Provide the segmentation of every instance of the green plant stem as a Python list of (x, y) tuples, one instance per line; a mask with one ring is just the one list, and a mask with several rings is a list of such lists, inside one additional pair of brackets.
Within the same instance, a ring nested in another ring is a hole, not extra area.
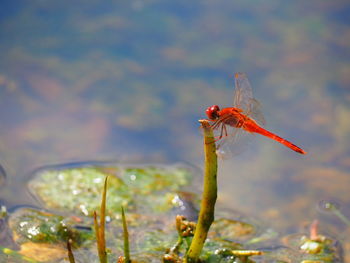
[(209, 229), (211, 225), (214, 220), (214, 213), (215, 205), (217, 197), (217, 162), (216, 147), (213, 132), (208, 121), (206, 120), (200, 120), (204, 133), (204, 153), (205, 157), (204, 172), (204, 182), (202, 198), (199, 216), (198, 221), (193, 239), (190, 247), (187, 253), (185, 261), (189, 263), (198, 262), (199, 257), (205, 242)]
[(333, 212), (339, 219), (349, 227), (350, 225), (350, 220), (338, 209), (334, 209)]
[(108, 175), (105, 179), (104, 185), (102, 198), (101, 203), (101, 207), (100, 214), (101, 212), (100, 219), (100, 237), (101, 245), (103, 248), (105, 253), (106, 246), (105, 237), (105, 227), (106, 209), (106, 201), (107, 189)]
[(100, 263), (107, 263), (106, 243), (105, 240), (105, 227), (106, 207), (106, 201), (107, 187), (108, 175), (105, 180), (104, 185), (101, 204), (100, 211), (100, 223), (98, 223), (96, 211), (94, 211), (94, 224), (96, 236), (98, 253), (100, 261)]
[(130, 257), (129, 242), (129, 238), (128, 231), (127, 227), (125, 214), (123, 206), (121, 208), (122, 217), (123, 227), (124, 245), (124, 261), (125, 263), (129, 263), (131, 262)]

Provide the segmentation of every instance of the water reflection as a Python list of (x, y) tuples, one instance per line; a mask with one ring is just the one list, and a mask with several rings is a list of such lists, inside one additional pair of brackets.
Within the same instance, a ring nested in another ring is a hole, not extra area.
[(4, 168), (0, 165), (0, 187), (4, 185), (6, 178), (6, 173)]

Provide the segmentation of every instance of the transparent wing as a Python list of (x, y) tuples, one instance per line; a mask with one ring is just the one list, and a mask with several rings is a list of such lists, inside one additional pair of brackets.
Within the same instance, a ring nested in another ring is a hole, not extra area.
[(261, 110), (261, 105), (256, 99), (252, 98), (250, 101), (248, 111), (246, 112), (247, 116), (251, 117), (253, 119), (260, 125), (265, 125), (266, 123), (264, 116)]
[(259, 102), (253, 97), (252, 89), (248, 79), (245, 73), (235, 73), (235, 86), (234, 99), (233, 106), (242, 109), (244, 114), (252, 118), (260, 124), (263, 125), (265, 124), (265, 120), (263, 115), (261, 111), (261, 106)]
[(247, 112), (250, 107), (251, 100), (253, 99), (252, 90), (251, 86), (245, 73), (236, 73), (235, 76), (235, 88), (233, 106), (239, 108), (243, 110), (243, 112)]
[[(223, 159), (227, 159), (237, 155), (244, 151), (247, 147), (254, 136), (254, 135), (239, 128), (235, 128), (228, 125), (222, 123), (221, 126), (214, 130), (214, 135), (218, 140), (216, 141), (217, 151), (216, 151), (219, 158)], [(222, 133), (221, 129), (225, 129)], [(221, 135), (222, 139), (218, 139)]]

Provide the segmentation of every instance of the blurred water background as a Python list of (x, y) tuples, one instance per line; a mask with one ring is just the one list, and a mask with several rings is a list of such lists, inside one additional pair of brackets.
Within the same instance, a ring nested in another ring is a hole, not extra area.
[(0, 202), (10, 207), (34, 202), (23, 189), (32, 170), (45, 165), (92, 160), (115, 160), (123, 162), (158, 163), (184, 162), (200, 167), (202, 163), (202, 140), (197, 120), (205, 117), (205, 108), (213, 104), (228, 106), (232, 104), (234, 72), (240, 71), (248, 74), (256, 98), (262, 103), (268, 129), (289, 140), (308, 151), (308, 155), (302, 156), (268, 139), (257, 136), (246, 151), (232, 159), (220, 161), (219, 186), (219, 204), (254, 216), (288, 232), (299, 231), (315, 218), (323, 217), (323, 226), (335, 236), (348, 229), (337, 219), (319, 212), (317, 206), (320, 200), (335, 200), (346, 215), (350, 217), (350, 29), (348, 17), (350, 6), (349, 1), (279, 1), (275, 0), (253, 1), (161, 1), (157, 0), (103, 1), (90, 0), (62, 1), (5, 1), (0, 8), (0, 162), (6, 172), (6, 180), (0, 180)]

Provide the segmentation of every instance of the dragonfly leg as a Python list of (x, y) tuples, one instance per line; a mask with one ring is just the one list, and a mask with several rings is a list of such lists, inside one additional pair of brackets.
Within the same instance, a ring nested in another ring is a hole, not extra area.
[[(220, 135), (215, 137), (214, 143), (215, 142), (216, 142), (223, 138), (225, 136), (227, 136), (227, 132), (226, 127), (223, 123), (221, 123), (222, 125), (220, 129)], [(224, 133), (225, 131), (225, 135)]]
[[(214, 122), (211, 126), (212, 129), (215, 130), (219, 130), (220, 128), (220, 135), (215, 137), (215, 142), (218, 141), (224, 137), (228, 135), (227, 130), (225, 123), (225, 121), (229, 120), (232, 117), (228, 115), (226, 115), (219, 119)], [(221, 128), (220, 126), (221, 124)]]
[(223, 125), (223, 128), (225, 132), (225, 136), (228, 136), (226, 125)]
[(214, 143), (220, 140), (221, 138), (222, 140), (223, 135), (223, 131), (225, 128), (225, 134), (227, 134), (225, 125), (223, 123), (219, 122), (214, 124), (216, 125), (215, 128), (216, 129), (218, 129), (218, 126), (221, 125), (223, 125), (220, 128), (220, 134), (219, 136), (215, 136), (213, 141), (209, 142), (210, 143)]
[(220, 136), (216, 136), (215, 138), (215, 142), (216, 142), (223, 138), (224, 137), (228, 136), (227, 129), (226, 130), (226, 125), (222, 124), (221, 128), (220, 129)]
[(225, 122), (226, 121), (230, 119), (232, 117), (228, 115), (225, 116), (221, 118), (220, 118), (214, 122), (211, 126), (212, 129), (217, 129), (220, 124), (224, 124)]
[(217, 129), (217, 127), (221, 124), (221, 120), (217, 120), (219, 121), (215, 121), (211, 126), (211, 128), (214, 129), (212, 130)]
[(223, 124), (221, 127), (221, 131), (220, 134), (219, 139), (223, 138), (224, 136), (228, 136), (226, 125)]

